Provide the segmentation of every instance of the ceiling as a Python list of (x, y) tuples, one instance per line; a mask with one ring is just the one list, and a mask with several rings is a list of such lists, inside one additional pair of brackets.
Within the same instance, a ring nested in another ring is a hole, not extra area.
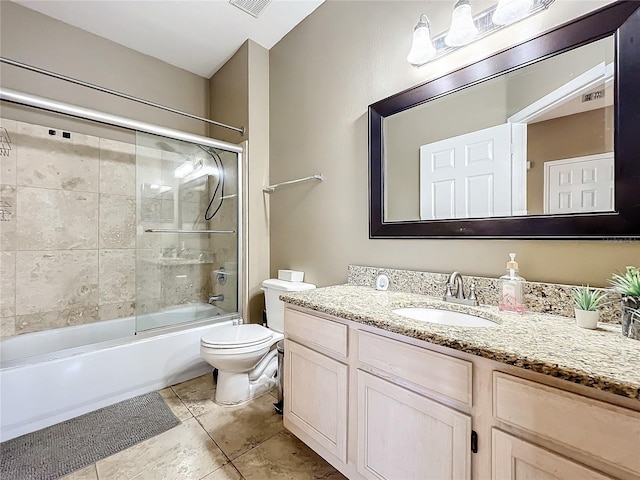
[(292, 29), (319, 6), (325, 0), (271, 0), (256, 18), (232, 5), (226, 0), (111, 0), (13, 0), (14, 2), (132, 49), (209, 79), (247, 39), (251, 39), (266, 49), (270, 49)]

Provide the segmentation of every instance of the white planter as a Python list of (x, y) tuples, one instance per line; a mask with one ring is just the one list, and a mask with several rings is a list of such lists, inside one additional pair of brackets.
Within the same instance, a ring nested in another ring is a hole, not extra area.
[(574, 309), (576, 321), (578, 326), (583, 328), (592, 329), (596, 329), (599, 316), (599, 311), (589, 311)]

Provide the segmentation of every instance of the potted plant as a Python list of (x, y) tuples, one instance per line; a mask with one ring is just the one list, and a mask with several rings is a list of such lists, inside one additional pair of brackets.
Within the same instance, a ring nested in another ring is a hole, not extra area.
[(622, 274), (614, 273), (609, 281), (614, 291), (622, 295), (622, 313), (621, 317), (622, 329), (623, 336), (628, 336), (633, 314), (640, 308), (640, 268), (633, 266), (626, 266), (626, 272)]
[(599, 316), (599, 308), (604, 301), (605, 293), (604, 291), (592, 289), (588, 286), (574, 287), (572, 292), (572, 296), (574, 303), (575, 318), (579, 327), (590, 329), (596, 329)]
[(640, 340), (640, 308), (636, 309), (630, 309), (630, 315), (631, 319), (629, 328), (628, 337), (632, 339)]

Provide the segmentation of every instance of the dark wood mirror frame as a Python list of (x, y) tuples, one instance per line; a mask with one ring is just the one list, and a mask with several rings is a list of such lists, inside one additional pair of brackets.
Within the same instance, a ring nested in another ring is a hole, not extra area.
[[(640, 238), (640, 7), (637, 1), (619, 1), (577, 19), (547, 33), (448, 74), (369, 105), (369, 238), (514, 238), (529, 239), (552, 238), (577, 239)], [(614, 87), (615, 117), (614, 145), (615, 155), (615, 212), (562, 215), (417, 221), (384, 222), (384, 169), (383, 121), (386, 117), (545, 58), (582, 46), (610, 35), (615, 35), (615, 64)]]

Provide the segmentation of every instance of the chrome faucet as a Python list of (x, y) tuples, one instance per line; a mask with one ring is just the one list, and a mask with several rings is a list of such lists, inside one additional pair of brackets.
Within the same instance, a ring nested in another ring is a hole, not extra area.
[(464, 283), (462, 275), (457, 270), (450, 275), (446, 285), (446, 290), (443, 299), (445, 301), (462, 304), (477, 306), (478, 302), (475, 293), (475, 284), (472, 283), (469, 290), (469, 297), (467, 298), (464, 291)]
[(209, 304), (213, 304), (215, 302), (224, 301), (224, 296), (223, 294), (219, 294), (217, 295), (213, 295), (209, 297), (208, 302)]

